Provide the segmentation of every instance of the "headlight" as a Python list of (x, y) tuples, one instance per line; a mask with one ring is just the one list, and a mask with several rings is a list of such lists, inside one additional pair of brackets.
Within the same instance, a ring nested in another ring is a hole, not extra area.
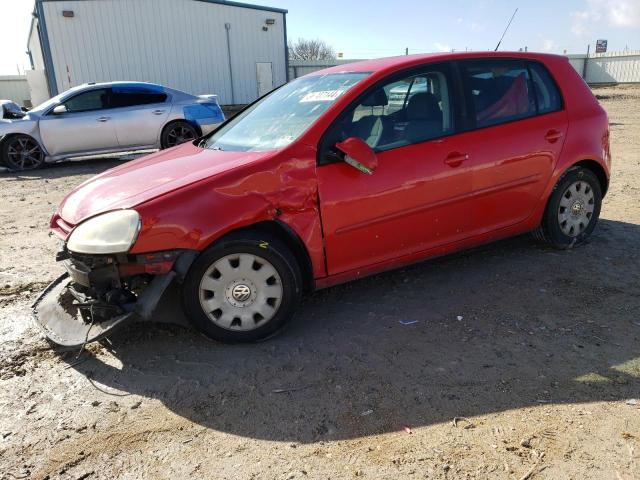
[(100, 254), (123, 253), (128, 251), (136, 239), (140, 226), (140, 216), (135, 210), (118, 210), (99, 215), (89, 219), (77, 226), (72, 232), (67, 243), (68, 250), (78, 253), (93, 254)]

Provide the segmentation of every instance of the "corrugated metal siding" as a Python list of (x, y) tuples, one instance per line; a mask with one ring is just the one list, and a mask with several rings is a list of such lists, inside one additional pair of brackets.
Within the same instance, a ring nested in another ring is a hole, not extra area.
[(31, 21), (33, 22), (29, 39), (28, 40), (28, 49), (31, 53), (31, 57), (33, 62), (34, 69), (39, 70), (45, 70), (45, 65), (42, 50), (38, 33), (38, 22), (35, 18)]
[(10, 75), (8, 76), (0, 76), (0, 99), (6, 99), (11, 100), (22, 106), (25, 105), (25, 101), (30, 101), (30, 94), (28, 84), (25, 76), (19, 75)]
[(584, 66), (586, 55), (568, 55), (569, 61), (570, 63), (577, 72), (582, 76), (583, 76)]
[(586, 75), (588, 83), (607, 83), (618, 82), (622, 83), (631, 82), (640, 82), (640, 53), (632, 55), (628, 54), (615, 56), (610, 54), (589, 58), (588, 62)]
[[(280, 13), (190, 0), (101, 0), (97, 1), (50, 1), (43, 4), (59, 91), (87, 82), (126, 80), (150, 81), (195, 94), (216, 93), (223, 104), (247, 103), (257, 98), (256, 62), (269, 62), (273, 63), (274, 87), (286, 82), (284, 31), (284, 15)], [(234, 95), (232, 100), (227, 51), (225, 23), (231, 24), (230, 32)], [(266, 32), (262, 30), (268, 17), (277, 21)], [(62, 17), (62, 10), (74, 10), (74, 18)]]
[(334, 66), (361, 61), (356, 59), (333, 59), (329, 60), (290, 60), (289, 65), (289, 79), (297, 78), (314, 72), (320, 70)]
[(607, 83), (631, 83), (640, 82), (640, 51), (634, 51), (632, 52), (610, 52), (587, 57), (586, 55), (569, 55), (569, 60), (573, 67), (582, 75), (585, 70), (585, 62), (587, 63), (586, 68), (586, 76), (585, 80), (590, 84)]

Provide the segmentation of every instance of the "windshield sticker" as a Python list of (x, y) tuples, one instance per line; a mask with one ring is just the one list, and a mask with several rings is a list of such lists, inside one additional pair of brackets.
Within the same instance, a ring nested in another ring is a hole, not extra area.
[(332, 102), (342, 95), (345, 91), (344, 89), (338, 89), (334, 90), (329, 90), (313, 92), (307, 93), (299, 102)]

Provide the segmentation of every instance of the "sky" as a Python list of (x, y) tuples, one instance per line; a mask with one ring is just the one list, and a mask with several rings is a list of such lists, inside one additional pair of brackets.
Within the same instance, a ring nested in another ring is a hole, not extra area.
[[(252, 3), (288, 9), (287, 26), (288, 38), (318, 38), (324, 40), (345, 58), (371, 58), (404, 54), (407, 47), (411, 53), (459, 50), (483, 50), (494, 49), (514, 10), (519, 9), (501, 46), (500, 50), (517, 50), (526, 46), (529, 51), (543, 51), (555, 53), (585, 53), (589, 43), (593, 52), (596, 39), (608, 39), (608, 51), (640, 50), (640, 0), (539, 0), (519, 1), (497, 0), (321, 0), (247, 0)], [(26, 52), (33, 0), (0, 0), (0, 74), (15, 74), (31, 67)]]

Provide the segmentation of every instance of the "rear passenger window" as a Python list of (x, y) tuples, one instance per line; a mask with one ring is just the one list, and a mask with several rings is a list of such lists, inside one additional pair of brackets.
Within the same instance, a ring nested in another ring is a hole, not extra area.
[(523, 62), (504, 60), (485, 60), (469, 62), (465, 65), (466, 83), (467, 92), (470, 93), (475, 111), (476, 127), (483, 127), (498, 124), (532, 116), (536, 114), (536, 102), (533, 85), (527, 68)]
[(556, 111), (562, 109), (562, 101), (559, 90), (551, 76), (545, 67), (537, 63), (531, 63), (529, 65), (534, 87), (538, 110), (539, 114)]
[(135, 106), (166, 102), (167, 95), (159, 89), (149, 88), (142, 86), (130, 85), (119, 85), (117, 84), (113, 86), (113, 90), (111, 103), (113, 108)]

